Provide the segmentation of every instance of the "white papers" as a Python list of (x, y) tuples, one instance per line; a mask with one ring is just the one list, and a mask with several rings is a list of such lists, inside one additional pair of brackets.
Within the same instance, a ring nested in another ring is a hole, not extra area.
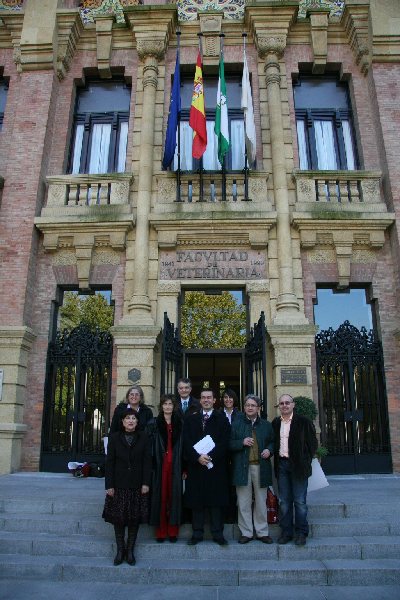
[(312, 474), (308, 480), (308, 492), (314, 491), (325, 487), (330, 485), (327, 480), (318, 460), (319, 459), (313, 458), (312, 463)]
[[(215, 448), (215, 444), (211, 436), (210, 435), (206, 435), (206, 436), (197, 442), (193, 447), (196, 452), (200, 455), (206, 455), (212, 450)], [(207, 468), (209, 469), (213, 468), (213, 466), (212, 462), (208, 462), (210, 463), (207, 463)]]

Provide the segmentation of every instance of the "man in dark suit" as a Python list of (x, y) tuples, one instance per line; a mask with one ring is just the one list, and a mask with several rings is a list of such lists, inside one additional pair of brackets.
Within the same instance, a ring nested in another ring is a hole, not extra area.
[(201, 407), (199, 401), (191, 395), (192, 390), (192, 386), (190, 378), (180, 378), (177, 383), (178, 399), (177, 398), (178, 411), (182, 416), (186, 417), (194, 413), (199, 411)]
[[(202, 409), (197, 413), (188, 416), (185, 420), (183, 435), (184, 451), (188, 471), (184, 501), (187, 506), (192, 509), (192, 538), (188, 541), (188, 545), (195, 545), (203, 540), (204, 530), (205, 512), (208, 508), (210, 515), (210, 527), (213, 540), (220, 545), (228, 544), (223, 535), (223, 508), (229, 504), (229, 494), (227, 464), (227, 455), (229, 447), (230, 431), (229, 422), (224, 413), (213, 409), (216, 401), (214, 392), (207, 387), (201, 391), (200, 403)], [(215, 446), (209, 453), (200, 454), (192, 447), (207, 435), (211, 436)]]
[[(295, 545), (305, 546), (309, 530), (307, 515), (308, 510), (306, 502), (307, 496), (308, 479), (311, 474), (311, 463), (318, 446), (314, 424), (307, 417), (294, 413), (295, 403), (292, 397), (284, 393), (279, 399), (278, 404), (281, 416), (274, 419), (272, 423), (275, 437), (274, 463), (276, 476), (278, 480), (280, 503), (280, 519), (281, 535), (278, 540), (278, 544), (285, 544), (293, 539), (294, 532)], [(294, 527), (293, 524), (293, 506), (294, 508)]]

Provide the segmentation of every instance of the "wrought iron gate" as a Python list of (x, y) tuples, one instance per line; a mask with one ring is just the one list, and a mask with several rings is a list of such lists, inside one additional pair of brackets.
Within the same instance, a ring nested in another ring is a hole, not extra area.
[(71, 331), (58, 331), (55, 341), (49, 343), (48, 351), (42, 436), (41, 470), (50, 471), (66, 471), (68, 460), (75, 460), (80, 462), (101, 460), (103, 456), (103, 437), (107, 432), (109, 421), (111, 379), (112, 337), (108, 332), (92, 330), (83, 323)]
[(161, 369), (161, 379), (160, 388), (161, 394), (176, 394), (177, 382), (181, 376), (182, 370), (182, 345), (180, 339), (178, 330), (170, 321), (166, 312), (164, 314), (164, 322), (162, 344)]
[(346, 321), (335, 331), (330, 328), (319, 333), (316, 337), (316, 351), (322, 443), (328, 448), (329, 454), (324, 461), (324, 469), (329, 473), (387, 473), (392, 471), (387, 408), (382, 347), (372, 330), (368, 331), (363, 327), (359, 330)]
[(262, 310), (259, 320), (250, 330), (249, 337), (245, 349), (245, 356), (247, 380), (247, 393), (254, 393), (262, 399), (263, 405), (263, 413), (267, 414), (267, 392), (266, 369), (266, 337), (265, 316)]

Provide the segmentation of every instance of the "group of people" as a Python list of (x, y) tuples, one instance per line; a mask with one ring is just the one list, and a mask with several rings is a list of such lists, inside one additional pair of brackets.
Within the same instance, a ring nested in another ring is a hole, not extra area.
[(135, 564), (134, 548), (140, 523), (149, 523), (155, 527), (155, 538), (160, 544), (168, 539), (172, 544), (177, 541), (183, 508), (191, 509), (192, 535), (187, 544), (196, 545), (204, 539), (205, 513), (209, 512), (211, 538), (221, 546), (228, 545), (224, 535), (224, 518), (232, 500), (232, 490), (238, 508), (239, 543), (246, 544), (255, 538), (266, 544), (273, 544), (268, 528), (266, 497), (268, 488), (272, 483), (272, 456), (279, 490), (281, 534), (277, 542), (284, 545), (293, 539), (296, 545), (305, 545), (308, 534), (307, 507), (306, 503), (308, 478), (311, 474), (311, 462), (318, 446), (314, 424), (309, 419), (295, 412), (295, 402), (289, 394), (282, 395), (278, 402), (280, 413), (271, 423), (262, 417), (260, 397), (249, 393), (244, 400), (244, 412), (239, 412), (237, 396), (233, 390), (225, 390), (222, 409), (215, 408), (217, 399), (213, 390), (202, 388), (199, 401), (191, 396), (192, 385), (189, 379), (183, 377), (177, 384), (178, 398), (167, 394), (161, 398), (158, 417), (154, 418), (151, 409), (145, 405), (143, 392), (139, 385), (129, 388), (124, 401), (116, 407), (110, 428), (105, 473), (106, 497), (103, 518), (114, 525), (117, 551), (113, 564)]

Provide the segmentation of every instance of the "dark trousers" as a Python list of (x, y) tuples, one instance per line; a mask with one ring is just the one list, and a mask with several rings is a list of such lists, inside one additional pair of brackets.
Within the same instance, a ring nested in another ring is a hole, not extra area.
[(294, 530), (296, 535), (301, 534), (308, 535), (309, 531), (309, 527), (307, 519), (307, 506), (306, 501), (307, 495), (308, 479), (298, 479), (293, 476), (289, 461), (284, 459), (280, 459), (279, 464), (279, 473), (278, 482), (280, 505), (280, 525), (282, 533), (293, 537), (293, 511), (294, 513)]
[(206, 510), (209, 510), (210, 520), (210, 529), (213, 539), (219, 539), (223, 537), (223, 529), (224, 525), (223, 520), (223, 512), (221, 507), (210, 507), (204, 508), (192, 508), (192, 520), (193, 538), (199, 539), (203, 539), (204, 533), (204, 527)]

